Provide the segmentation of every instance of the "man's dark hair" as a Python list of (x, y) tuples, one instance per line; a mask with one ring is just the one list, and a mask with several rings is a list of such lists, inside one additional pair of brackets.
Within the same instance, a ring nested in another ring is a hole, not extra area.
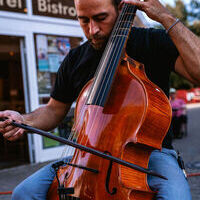
[(113, 5), (117, 8), (115, 9), (118, 9), (118, 5), (120, 4), (121, 0), (112, 0)]

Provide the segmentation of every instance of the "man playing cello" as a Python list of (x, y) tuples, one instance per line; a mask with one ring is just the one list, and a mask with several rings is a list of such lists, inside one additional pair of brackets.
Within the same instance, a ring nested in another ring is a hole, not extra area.
[[(10, 125), (12, 120), (30, 125), (37, 128), (45, 130), (51, 130), (57, 126), (65, 116), (69, 109), (72, 103), (77, 97), (83, 87), (94, 75), (96, 69), (117, 17), (119, 13), (119, 1), (115, 0), (74, 0), (77, 12), (78, 19), (88, 41), (82, 45), (75, 49), (71, 50), (62, 63), (58, 72), (56, 82), (51, 93), (51, 97), (47, 105), (43, 106), (28, 114), (22, 115), (13, 111), (4, 111), (0, 112), (0, 118), (10, 118), (0, 124), (0, 131), (7, 139), (11, 141), (15, 140), (23, 135), (24, 130)], [(166, 31), (162, 30), (138, 28), (132, 28), (126, 48), (126, 53), (132, 58), (144, 64), (147, 76), (151, 81), (155, 83), (169, 96), (169, 76), (171, 71), (175, 71), (195, 84), (200, 84), (200, 40), (178, 20), (157, 0), (147, 0), (143, 1), (135, 0), (124, 0), (123, 3), (129, 3), (134, 5), (147, 14), (152, 19), (162, 24)], [(149, 168), (168, 178), (168, 181), (152, 176), (148, 176), (148, 183), (151, 189), (157, 192), (156, 200), (191, 200), (191, 195), (187, 181), (177, 161), (177, 155), (171, 144), (171, 132), (169, 131), (163, 142), (162, 151), (156, 150), (152, 152), (149, 163)], [(50, 164), (40, 170), (17, 186), (11, 199), (15, 200), (26, 199), (24, 200), (35, 199), (40, 200), (45, 199), (50, 185), (56, 174), (52, 169), (52, 164)]]

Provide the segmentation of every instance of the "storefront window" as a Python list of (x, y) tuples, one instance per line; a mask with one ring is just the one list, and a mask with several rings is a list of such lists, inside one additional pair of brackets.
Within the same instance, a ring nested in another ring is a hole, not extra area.
[[(70, 50), (70, 49), (75, 47), (79, 45), (83, 38), (75, 37), (66, 37), (47, 35), (39, 34), (35, 34), (36, 51), (37, 65), (37, 76), (38, 86), (39, 100), (39, 104), (42, 105), (47, 103), (50, 97), (50, 92), (53, 85), (55, 81), (57, 71), (59, 67), (63, 60)], [(73, 112), (71, 111), (65, 118), (61, 124), (52, 132), (55, 134), (67, 138), (69, 137), (70, 132), (73, 122)], [(46, 148), (53, 147), (61, 145), (61, 143), (45, 138), (43, 140), (43, 147)]]

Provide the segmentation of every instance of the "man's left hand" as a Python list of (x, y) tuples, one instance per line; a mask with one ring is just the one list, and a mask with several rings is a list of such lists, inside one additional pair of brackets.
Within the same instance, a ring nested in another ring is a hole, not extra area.
[(124, 3), (129, 3), (133, 5), (137, 6), (138, 9), (145, 12), (150, 19), (151, 17), (151, 19), (161, 23), (162, 25), (162, 21), (169, 15), (173, 16), (172, 15), (168, 10), (168, 9), (163, 6), (159, 1), (160, 0), (143, 0), (145, 1), (137, 0), (125, 0), (121, 1)]

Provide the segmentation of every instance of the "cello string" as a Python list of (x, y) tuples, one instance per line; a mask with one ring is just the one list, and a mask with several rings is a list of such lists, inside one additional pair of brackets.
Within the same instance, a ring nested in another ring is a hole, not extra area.
[[(68, 145), (66, 145), (64, 150), (63, 151), (61, 155), (61, 158), (63, 158), (67, 156), (68, 155), (72, 155), (74, 150), (74, 148)], [(73, 126), (71, 129), (70, 133), (68, 137), (68, 140), (73, 141), (74, 139), (74, 133), (73, 129), (74, 125)], [(71, 153), (70, 154), (69, 149), (71, 149)]]
[[(73, 140), (75, 140), (73, 139), (78, 137), (78, 133), (76, 130), (75, 132), (71, 132), (70, 134), (70, 138), (68, 139)], [(103, 59), (101, 59), (100, 64), (100, 66), (104, 65), (102, 63), (106, 61)], [(69, 151), (67, 151), (67, 153), (65, 152), (61, 155), (64, 156), (64, 154), (68, 154)], [(101, 69), (99, 67), (96, 73), (97, 74), (99, 73), (97, 72)], [(81, 117), (83, 116), (79, 115), (79, 119), (83, 118)], [(111, 47), (107, 46), (107, 50), (108, 49)], [(72, 149), (70, 147), (67, 149)], [(79, 124), (79, 123), (80, 122), (76, 123)], [(76, 120), (79, 121), (81, 120)], [(108, 50), (107, 52), (109, 52)]]
[[(116, 37), (112, 37), (111, 39), (111, 44), (113, 44), (113, 42), (112, 41), (117, 39), (114, 38)], [(123, 22), (123, 20), (119, 20), (120, 22), (119, 24), (118, 22), (118, 26), (119, 28), (120, 27), (120, 23), (124, 23)], [(116, 29), (115, 28), (115, 33), (112, 35), (114, 35), (118, 32), (118, 28)], [(112, 48), (113, 45), (109, 45), (111, 46), (108, 46), (108, 48)], [(108, 60), (108, 58), (105, 59), (103, 59), (103, 61)], [(125, 7), (125, 11), (128, 9), (128, 5), (126, 9)], [(123, 17), (123, 14), (121, 18), (123, 19), (124, 15)], [(108, 57), (108, 53), (105, 55)], [(121, 41), (121, 45), (122, 43), (124, 41)], [(120, 32), (122, 32), (125, 30), (123, 29), (124, 30)], [(108, 69), (107, 72), (105, 73), (108, 73)], [(90, 138), (88, 137), (87, 136), (88, 139), (87, 140)], [(125, 20), (124, 21), (126, 21), (126, 17)], [(120, 42), (119, 40), (118, 43)], [(112, 63), (112, 60), (111, 61)], [(94, 126), (94, 123), (93, 124)], [(92, 128), (91, 129), (92, 131)], [(89, 136), (89, 133), (88, 134)]]
[[(84, 112), (84, 105), (82, 109), (81, 107), (81, 115), (79, 116), (80, 118), (80, 120), (77, 121), (80, 121), (81, 119), (81, 116), (85, 115), (84, 114), (83, 110)], [(83, 140), (84, 135), (82, 133), (81, 143)], [(111, 38), (111, 41), (114, 41), (114, 38)], [(74, 132), (77, 134), (78, 134), (78, 128), (77, 131)], [(78, 173), (82, 173), (80, 171), (82, 170), (78, 170)], [(76, 154), (76, 158), (78, 155), (79, 154)], [(111, 42), (111, 45), (109, 46), (113, 46)], [(108, 73), (108, 69), (106, 72)], [(90, 137), (88, 137), (87, 142), (89, 138)], [(90, 133), (91, 132), (87, 133), (90, 134)], [(121, 42), (122, 44), (122, 39)], [(122, 23), (121, 21), (120, 23)], [(72, 134), (73, 135), (73, 131)], [(73, 136), (71, 137), (73, 138)], [(119, 42), (120, 44), (120, 41)], [(110, 48), (111, 48), (112, 47), (110, 47)], [(112, 57), (111, 56), (111, 58), (112, 58)], [(108, 59), (108, 58), (107, 57), (107, 59)], [(96, 117), (95, 116), (95, 118), (96, 118)], [(78, 122), (78, 124), (79, 124), (79, 123)], [(93, 124), (94, 124), (94, 123), (93, 122)], [(76, 126), (77, 126), (77, 125), (76, 124)], [(76, 127), (75, 126), (75, 128), (76, 128)], [(91, 130), (92, 130), (92, 129), (91, 128)], [(68, 149), (69, 151), (69, 148)]]
[[(121, 40), (119, 41), (117, 42), (121, 44), (120, 45), (121, 47), (125, 39), (123, 37), (119, 39)], [(115, 48), (114, 51), (113, 55), (115, 55), (120, 52), (120, 48), (117, 48), (117, 51)], [(125, 21), (126, 23), (125, 24), (126, 26), (130, 25), (128, 26), (132, 25), (130, 24), (131, 25), (127, 24), (126, 25), (127, 21), (129, 23), (130, 20), (126, 21), (128, 20), (126, 18)], [(111, 64), (112, 68), (111, 66), (111, 72), (115, 69), (113, 64), (112, 66)], [(114, 62), (112, 59), (110, 62), (110, 63), (115, 62), (116, 62), (117, 59), (114, 58)], [(112, 73), (109, 73), (108, 76), (108, 78), (109, 80)], [(130, 15), (127, 15), (128, 18)], [(130, 8), (132, 7), (127, 7)], [(105, 93), (105, 88), (104, 91)], [(123, 30), (122, 32), (124, 32)]]
[(81, 139), (81, 141), (82, 141), (82, 140)]
[[(115, 37), (112, 37), (111, 40), (111, 44), (112, 44), (115, 39), (116, 41)], [(118, 23), (118, 27), (120, 27), (120, 24), (124, 22), (122, 21), (124, 20), (120, 20), (119, 19), (120, 23)], [(107, 47), (109, 48), (108, 49), (112, 48), (113, 45), (111, 45)], [(115, 30), (116, 33), (114, 35), (118, 32), (118, 28), (116, 29)], [(126, 6), (125, 11), (130, 7)], [(103, 59), (104, 63), (106, 59), (107, 61), (108, 59), (108, 58)], [(120, 42), (120, 41), (118, 41), (119, 44), (119, 42), (122, 44), (123, 41)], [(110, 53), (107, 53), (106, 57), (108, 57), (108, 54)], [(82, 142), (84, 135), (81, 140), (81, 142)], [(123, 19), (124, 15), (123, 17), (123, 14), (121, 18)], [(112, 58), (111, 61), (109, 62), (112, 62)], [(105, 73), (108, 73), (108, 69), (107, 72)], [(87, 136), (88, 139), (87, 140), (90, 138), (88, 137)], [(124, 21), (126, 21), (126, 17), (125, 20)], [(109, 52), (111, 51), (106, 51)], [(123, 32), (122, 30), (121, 32)]]
[[(77, 120), (74, 120), (74, 123), (71, 129), (70, 135), (69, 135), (68, 139), (71, 141), (77, 142), (77, 132), (79, 132), (74, 130), (76, 130), (76, 126), (78, 126), (80, 122), (80, 121), (83, 117), (84, 113), (83, 111), (84, 107), (82, 105), (80, 112), (79, 116), (78, 114), (79, 118), (78, 116)], [(66, 145), (66, 146), (62, 153), (61, 158), (65, 157), (69, 155), (73, 155), (75, 150), (75, 148), (68, 145)], [(85, 102), (82, 104), (85, 105)], [(77, 103), (76, 106), (77, 108)], [(75, 111), (74, 112), (75, 114)]]
[[(131, 18), (130, 15), (128, 15), (126, 16), (125, 14), (125, 18), (124, 21), (120, 21), (119, 25), (118, 25), (120, 28), (120, 23), (124, 23), (125, 21), (125, 26), (129, 25), (129, 30), (128, 28), (129, 31), (131, 27), (130, 26), (131, 26), (130, 19), (128, 18)], [(118, 33), (116, 32), (120, 33), (124, 33), (126, 30), (127, 32), (127, 30), (123, 28), (122, 31), (117, 28), (115, 32)], [(121, 47), (124, 42), (123, 39), (119, 40), (117, 40), (117, 43), (120, 43)], [(111, 60), (110, 63), (114, 62), (112, 60), (114, 55), (116, 55), (115, 53), (111, 54), (113, 55), (110, 60)], [(114, 69), (114, 65), (111, 65), (112, 66), (111, 68), (112, 72)], [(109, 77), (111, 73), (109, 73), (107, 69), (106, 72), (108, 75)], [(115, 34), (112, 39), (112, 40), (116, 40), (115, 36), (114, 38)], [(128, 6), (127, 6), (126, 10), (130, 10)], [(114, 52), (116, 52), (116, 49), (115, 47)], [(127, 22), (130, 23), (130, 25), (128, 24), (127, 23)], [(118, 54), (119, 52), (119, 50), (117, 50)], [(114, 58), (116, 62), (116, 60), (118, 59)], [(104, 80), (105, 78), (107, 76), (104, 76)], [(102, 97), (101, 99), (100, 103), (102, 101)], [(102, 88), (103, 83), (101, 86)], [(103, 94), (105, 91), (104, 89)], [(88, 139), (90, 138), (89, 136)], [(108, 65), (110, 66), (110, 64)]]
[[(77, 136), (76, 131), (74, 135), (74, 133), (71, 134), (70, 139), (74, 139), (74, 137), (77, 138)], [(105, 52), (110, 52), (109, 49), (112, 48), (112, 45), (108, 46), (107, 47), (107, 51)], [(100, 64), (101, 67), (103, 65), (101, 64), (107, 60), (109, 59), (103, 59), (101, 60), (102, 62)], [(70, 148), (68, 148), (67, 154), (70, 154), (69, 151)], [(122, 20), (119, 20), (120, 22), (118, 26), (119, 27)], [(117, 32), (117, 29), (119, 28), (115, 29), (115, 32)], [(111, 43), (114, 39), (112, 37)], [(81, 142), (82, 142), (84, 135), (81, 140)], [(119, 16), (122, 18), (123, 20), (123, 16)], [(97, 74), (100, 69), (96, 72)], [(108, 53), (106, 56), (108, 57)], [(127, 8), (124, 9), (127, 10)], [(80, 117), (81, 119), (81, 116)], [(64, 154), (63, 155), (64, 157)]]
[[(122, 45), (123, 41), (123, 38), (118, 41), (117, 42), (117, 43), (121, 43)], [(126, 29), (124, 29), (124, 30), (120, 32), (119, 30), (119, 33), (123, 32), (122, 33), (126, 31)], [(111, 70), (112, 72), (114, 69), (114, 67), (112, 67)], [(82, 135), (82, 141), (84, 136), (85, 135)], [(111, 59), (110, 63), (114, 62), (112, 61)], [(108, 74), (108, 69), (107, 72)], [(90, 134), (89, 132), (88, 134)], [(126, 20), (125, 19), (125, 21), (126, 21)], [(126, 23), (125, 24), (126, 26)], [(127, 25), (128, 25), (128, 24), (127, 23)], [(119, 51), (118, 50), (118, 52), (119, 52)], [(112, 57), (111, 56), (111, 58), (112, 58)], [(114, 65), (113, 64), (113, 66), (114, 66)], [(110, 74), (109, 75), (110, 77)], [(104, 91), (105, 91), (105, 90), (104, 89)], [(91, 128), (91, 130), (92, 130), (92, 129)], [(89, 140), (89, 137), (88, 138)], [(80, 173), (80, 172), (79, 171), (79, 173)]]
[[(61, 158), (64, 158), (66, 154), (67, 157), (68, 153), (68, 149), (73, 148), (68, 145), (65, 145), (65, 147), (61, 155)], [(73, 135), (74, 135), (73, 131), (70, 131), (70, 134), (67, 139), (71, 141), (73, 141)], [(73, 130), (73, 127), (72, 128)]]
[[(118, 28), (120, 26), (120, 23), (124, 22), (121, 20), (118, 26)], [(110, 49), (113, 45), (108, 46), (108, 49)], [(126, 11), (128, 9), (128, 5), (126, 9)], [(115, 32), (117, 32), (118, 30), (117, 28)], [(112, 40), (111, 41), (115, 40), (112, 38)], [(123, 41), (120, 42), (122, 44)], [(112, 62), (112, 58), (110, 62)], [(108, 54), (106, 55), (108, 57)], [(71, 136), (71, 138), (74, 138)], [(74, 135), (73, 133), (72, 135)], [(107, 59), (108, 60), (108, 58)], [(126, 21), (126, 20), (125, 20)], [(119, 43), (119, 42), (118, 43)], [(112, 44), (112, 43), (111, 43)], [(104, 60), (103, 60), (104, 61)], [(108, 72), (107, 72), (108, 73)], [(77, 138), (77, 137), (76, 137)]]
[[(122, 44), (123, 43), (123, 39), (121, 39), (118, 41), (116, 42), (120, 44), (121, 43)], [(114, 70), (114, 66), (112, 66), (111, 70)], [(107, 69), (106, 71), (107, 75), (109, 73)], [(82, 170), (78, 170), (78, 173), (82, 173), (80, 171)], [(82, 134), (82, 138), (81, 141), (82, 141), (84, 136)], [(109, 62), (112, 63), (114, 61), (112, 60)], [(114, 40), (113, 38), (112, 40)], [(118, 50), (117, 52), (119, 52)], [(120, 21), (120, 23), (121, 23), (121, 22)], [(119, 33), (120, 33), (120, 32), (119, 31)], [(116, 50), (115, 49), (115, 51), (116, 51)], [(111, 56), (111, 58), (112, 58), (112, 57)], [(105, 79), (105, 78), (104, 77), (104, 79)], [(93, 124), (94, 124), (94, 123), (93, 122)], [(88, 138), (89, 140), (89, 137)]]
[[(61, 156), (61, 159), (64, 158), (65, 155), (67, 155), (67, 150), (71, 147), (69, 145), (65, 145), (64, 151), (63, 149)], [(73, 140), (73, 127), (72, 127), (69, 135), (67, 139), (71, 141)]]
[[(84, 106), (82, 106), (80, 112), (80, 114), (77, 120), (75, 121), (78, 123), (74, 123), (70, 133), (69, 140), (77, 142), (77, 132), (79, 131), (75, 131), (72, 129), (76, 129), (76, 128), (79, 124), (81, 120), (82, 119), (84, 114), (83, 109), (84, 111)], [(71, 155), (73, 155), (75, 150), (75, 148), (68, 145), (66, 145), (66, 147), (63, 152), (61, 156), (61, 158)], [(82, 104), (85, 105), (85, 102)]]

